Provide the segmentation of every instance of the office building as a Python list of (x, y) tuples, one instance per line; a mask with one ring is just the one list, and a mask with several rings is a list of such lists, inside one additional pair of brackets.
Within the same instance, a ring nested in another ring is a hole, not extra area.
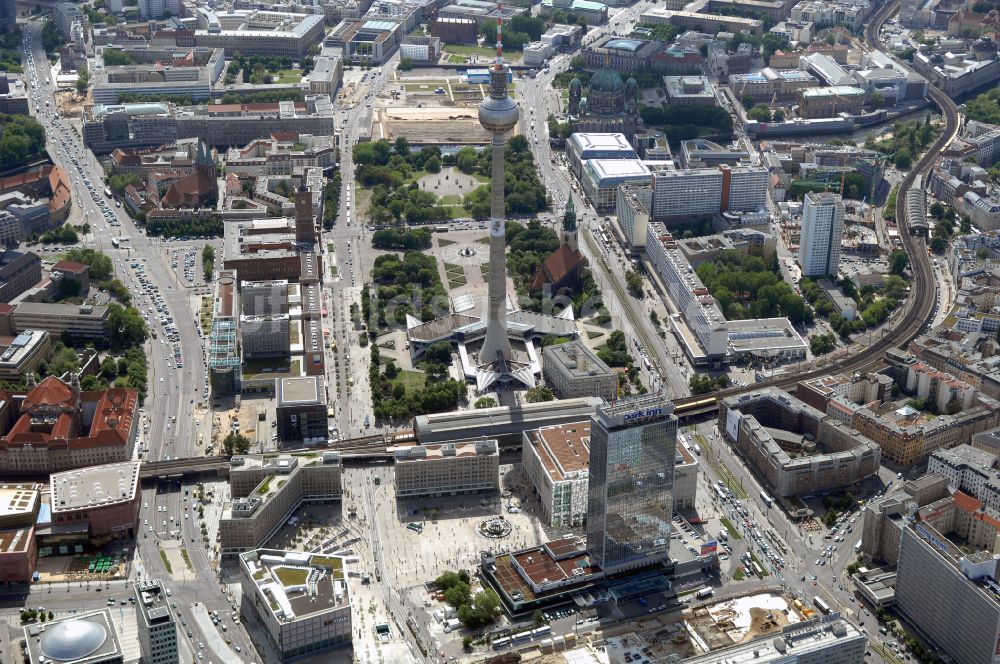
[(148, 579), (133, 586), (139, 640), (143, 664), (179, 664), (179, 658), (176, 620), (161, 580), (157, 579)]
[(499, 488), (499, 448), (496, 440), (472, 440), (465, 442), (420, 445), (395, 449), (394, 453), (396, 498), (402, 498), (496, 492)]
[(592, 206), (600, 213), (609, 213), (615, 209), (618, 188), (623, 185), (649, 185), (651, 174), (649, 168), (639, 159), (592, 159), (584, 162), (582, 182), (584, 191)]
[(693, 76), (664, 76), (663, 81), (667, 96), (667, 103), (671, 105), (700, 106), (713, 106), (718, 104), (715, 87), (707, 77), (703, 76), (691, 75)]
[(141, 19), (161, 19), (167, 13), (165, 0), (139, 0), (139, 14)]
[(85, 611), (46, 622), (35, 622), (22, 627), (29, 664), (73, 663), (78, 664), (125, 664), (126, 660), (119, 634), (110, 610), (106, 608), (95, 611)]
[(320, 256), (301, 246), (297, 239), (294, 219), (281, 218), (277, 219), (257, 219), (226, 224), (223, 249), (223, 269), (236, 271), (240, 277), (248, 281), (263, 281), (284, 280), (301, 283), (315, 283), (320, 281), (321, 269)]
[(985, 37), (970, 43), (972, 47), (943, 52), (936, 49), (929, 49), (915, 53), (913, 59), (913, 69), (951, 97), (957, 97), (995, 82), (1000, 76), (1000, 61), (998, 57), (996, 43)]
[(593, 564), (610, 574), (665, 562), (668, 558), (672, 519), (672, 490), (676, 452), (677, 422), (672, 403), (663, 397), (650, 395), (622, 400), (612, 405), (600, 405), (592, 419), (590, 449), (590, 475), (587, 516), (587, 548)]
[(328, 94), (306, 95), (303, 101), (287, 101), (250, 104), (214, 104), (182, 108), (176, 118), (176, 139), (200, 138), (211, 147), (243, 146), (257, 139), (277, 133), (294, 133), (318, 136), (334, 136), (336, 128), (332, 102)]
[(804, 198), (798, 256), (798, 261), (801, 268), (802, 275), (808, 277), (830, 275), (834, 277), (838, 274), (844, 226), (844, 216), (845, 208), (840, 195), (824, 192), (807, 192)]
[(519, 444), (525, 430), (576, 422), (590, 418), (602, 400), (594, 397), (572, 399), (480, 409), (421, 415), (414, 418), (414, 430), (418, 441), (422, 444), (471, 440), (480, 438), (497, 439), (500, 445)]
[(948, 477), (936, 473), (925, 475), (915, 480), (902, 483), (884, 496), (867, 502), (862, 513), (862, 544), (861, 551), (867, 564), (875, 564), (884, 562), (887, 566), (895, 566), (898, 561), (902, 532), (909, 517), (922, 507), (949, 496)]
[(685, 664), (864, 664), (868, 638), (858, 627), (838, 613), (833, 613), (783, 627), (780, 633), (760, 637), (702, 655), (683, 659)]
[(291, 338), (290, 334), (291, 322), (288, 314), (275, 314), (268, 316), (250, 316), (244, 315), (240, 317), (240, 332), (242, 343), (243, 355), (245, 359), (286, 356), (290, 354), (291, 344)]
[(759, 20), (744, 18), (737, 16), (727, 16), (689, 11), (673, 11), (660, 8), (652, 8), (640, 14), (640, 21), (658, 24), (672, 24), (684, 30), (699, 30), (715, 34), (721, 31), (725, 31), (734, 33), (743, 32), (760, 37), (763, 33), (763, 22)]
[(580, 17), (589, 25), (602, 25), (608, 21), (608, 4), (618, 4), (617, 2), (603, 3), (592, 0), (541, 0), (541, 16), (547, 16), (558, 10)]
[(677, 444), (676, 449), (676, 457), (674, 469), (673, 498), (674, 511), (678, 511), (695, 509), (699, 469), (698, 460), (683, 444)]
[(35, 525), (39, 515), (41, 502), (39, 484), (32, 483), (0, 484), (0, 582), (15, 584), (25, 584), (30, 583), (35, 570), (38, 554), (35, 536)]
[(344, 59), (350, 63), (380, 65), (395, 54), (404, 35), (399, 22), (384, 20), (346, 20), (338, 24), (324, 40), (325, 46), (341, 48)]
[(70, 41), (72, 35), (74, 22), (82, 27), (87, 21), (86, 15), (80, 10), (79, 6), (70, 2), (59, 2), (54, 5), (53, 12), (53, 20), (60, 33), (65, 41)]
[(302, 552), (257, 549), (240, 555), (240, 580), (244, 601), (283, 662), (320, 652), (332, 648), (349, 645), (352, 639), (351, 596), (345, 558), (334, 555), (321, 555)]
[[(691, 362), (696, 366), (710, 366), (741, 359), (774, 362), (794, 361), (806, 358), (806, 344), (787, 318), (727, 320), (719, 305), (698, 276), (688, 257), (661, 221), (647, 224), (646, 253), (682, 318), (669, 318), (670, 330), (681, 344)], [(749, 231), (750, 239), (728, 242), (732, 248), (749, 252), (758, 246), (763, 254), (768, 244), (763, 238), (759, 243), (754, 237), (757, 232)], [(711, 254), (711, 248), (689, 245), (688, 255)], [(726, 235), (741, 234), (745, 231), (729, 231)]]
[(275, 379), (276, 411), (276, 430), (279, 441), (312, 444), (327, 441), (327, 420), (328, 416), (325, 384), (323, 376), (307, 376)]
[(38, 255), (32, 252), (22, 252), (14, 250), (5, 250), (0, 255), (0, 302), (8, 303), (14, 300), (18, 296), (34, 286), (41, 280), (41, 260)]
[(69, 385), (52, 375), (36, 384), (34, 374), (28, 374), (27, 393), (10, 415), (13, 424), (0, 441), (0, 466), (9, 472), (24, 475), (44, 474), (110, 463), (126, 462), (131, 458), (138, 427), (136, 391), (123, 388), (111, 388), (104, 391), (80, 392), (79, 375), (73, 374)]
[(176, 112), (170, 103), (154, 103), (103, 105), (89, 105), (84, 107), (82, 134), (85, 146), (97, 153), (107, 153), (116, 148), (129, 148), (155, 146), (176, 143), (178, 137)]
[[(995, 453), (963, 443), (949, 449), (940, 449), (932, 453), (928, 461), (927, 474), (939, 474), (947, 477), (951, 487), (975, 498), (991, 509), (1000, 511), (1000, 470), (995, 469), (997, 458)], [(985, 432), (973, 438), (973, 445), (980, 441), (994, 436), (996, 432)]]
[(556, 396), (561, 399), (590, 396), (599, 397), (607, 401), (614, 401), (618, 395), (618, 375), (614, 372), (588, 347), (582, 342), (578, 340), (544, 347), (543, 352), (543, 377)]
[(314, 67), (308, 76), (309, 80), (309, 93), (315, 95), (326, 95), (333, 101), (342, 81), (343, 75), (343, 59), (337, 55), (314, 57)]
[(5, 31), (12, 30), (16, 25), (17, 12), (15, 0), (0, 0), (0, 31)]
[(729, 397), (721, 401), (718, 422), (720, 434), (764, 478), (769, 492), (776, 497), (793, 496), (856, 486), (879, 470), (881, 451), (877, 445), (837, 419), (786, 393), (774, 388), (765, 388), (754, 393)]
[(997, 555), (985, 551), (967, 552), (960, 549), (947, 538), (948, 534), (921, 520), (908, 519), (902, 530), (896, 581), (895, 608), (955, 661), (964, 664), (993, 664), (996, 660), (996, 646), (1000, 641), (1000, 588), (997, 584)]
[[(102, 541), (135, 537), (142, 494), (138, 489), (140, 461), (127, 461), (77, 469), (52, 474), (50, 478), (52, 527), (56, 530), (72, 525), (79, 531), (79, 539), (83, 541)], [(63, 542), (67, 541), (68, 533), (63, 533)]]
[[(121, 95), (137, 94), (146, 95), (172, 95), (185, 96), (197, 103), (210, 99), (213, 83), (219, 78), (225, 65), (224, 51), (220, 49), (189, 48), (166, 52), (154, 50), (152, 54), (144, 53), (142, 49), (114, 49), (134, 60), (136, 64), (95, 67), (91, 75), (92, 99), (97, 104), (117, 104)], [(103, 50), (98, 54), (103, 57)]]
[(44, 330), (54, 337), (61, 337), (64, 333), (75, 339), (83, 340), (90, 339), (102, 339), (108, 337), (109, 311), (106, 305), (74, 304), (31, 302), (22, 302), (17, 304), (12, 313), (13, 325), (17, 331), (33, 330)]
[(816, 87), (799, 90), (799, 113), (802, 118), (808, 119), (833, 118), (845, 113), (856, 116), (862, 112), (866, 95), (864, 89), (851, 85), (840, 85), (827, 87)]
[(544, 517), (552, 527), (582, 527), (586, 522), (590, 456), (589, 445), (591, 426), (589, 420), (569, 424), (552, 426), (524, 431), (522, 446), (522, 462), (524, 471), (541, 505)]
[(33, 372), (40, 364), (48, 358), (52, 348), (51, 337), (48, 332), (37, 330), (26, 330), (8, 341), (0, 340), (0, 381), (16, 383), (29, 372)]
[(268, 281), (243, 281), (240, 285), (240, 295), (241, 311), (243, 315), (256, 316), (268, 316), (289, 313), (288, 280), (270, 280)]
[(259, 55), (265, 57), (289, 57), (297, 61), (305, 56), (311, 47), (323, 39), (325, 17), (321, 14), (307, 14), (257, 9), (231, 9), (220, 13), (207, 6), (198, 6), (195, 11), (197, 27), (194, 31), (194, 39), (197, 46), (225, 49), (228, 57), (237, 52), (247, 56)]
[(600, 133), (574, 132), (567, 141), (567, 149), (568, 161), (571, 169), (578, 177), (582, 176), (584, 162), (591, 159), (608, 160), (638, 160), (638, 155), (623, 133)]
[(239, 456), (231, 458), (230, 485), (232, 501), (225, 503), (219, 525), (220, 548), (222, 557), (233, 556), (260, 546), (276, 533), (303, 503), (327, 503), (339, 500), (342, 492), (342, 467), (340, 455), (335, 452), (319, 452), (309, 455), (268, 457), (258, 456)]

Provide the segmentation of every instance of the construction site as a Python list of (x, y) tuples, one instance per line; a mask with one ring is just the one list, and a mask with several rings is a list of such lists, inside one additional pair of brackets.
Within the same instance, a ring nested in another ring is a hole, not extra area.
[(682, 660), (710, 653), (738, 644), (773, 635), (780, 635), (785, 627), (816, 617), (816, 611), (798, 599), (787, 597), (778, 590), (751, 594), (685, 608), (681, 611), (663, 612), (627, 622), (578, 628), (578, 633), (543, 640), (516, 654), (508, 653), (505, 660), (485, 660), (494, 664), (521, 662), (536, 664), (605, 664), (609, 662)]
[[(432, 76), (418, 72), (397, 73), (396, 78), (389, 86), (388, 93), (375, 100), (372, 117), (372, 140), (386, 139), (391, 142), (402, 136), (412, 145), (484, 145), (489, 143), (490, 135), (480, 124), (478, 118), (479, 105), (488, 93), (488, 86), (481, 82), (470, 82), (466, 76), (444, 74), (435, 69)], [(511, 91), (517, 84), (512, 82)]]

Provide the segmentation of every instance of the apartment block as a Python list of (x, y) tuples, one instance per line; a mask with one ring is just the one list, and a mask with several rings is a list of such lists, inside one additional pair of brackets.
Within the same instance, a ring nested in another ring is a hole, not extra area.
[(1000, 587), (996, 584), (998, 555), (983, 551), (969, 553), (959, 548), (947, 538), (948, 533), (939, 531), (927, 522), (918, 519), (909, 521), (902, 530), (896, 581), (895, 608), (955, 661), (965, 664), (993, 664), (996, 660), (996, 644), (1000, 642)]
[(766, 388), (749, 394), (728, 397), (720, 403), (719, 428), (725, 438), (764, 478), (773, 494), (780, 497), (799, 495), (855, 486), (878, 471), (882, 452), (876, 444), (840, 421), (786, 393), (773, 388)]
[(43, 330), (55, 337), (61, 337), (64, 333), (76, 339), (91, 339), (108, 338), (109, 311), (107, 306), (102, 305), (31, 302), (22, 302), (17, 304), (12, 314), (14, 328), (19, 331), (30, 330)]
[(950, 486), (967, 494), (980, 501), (992, 510), (1000, 511), (1000, 472), (997, 468), (997, 457), (993, 452), (976, 448), (969, 444), (963, 443), (949, 449), (939, 449), (929, 456), (927, 474), (935, 473), (947, 477)]
[(587, 513), (587, 498), (590, 456), (589, 444), (591, 427), (588, 421), (523, 431), (522, 462), (524, 470), (539, 501), (549, 525), (555, 527), (578, 527), (585, 524)]
[(808, 192), (804, 198), (798, 257), (803, 276), (838, 275), (844, 223), (844, 205), (841, 196), (825, 192), (819, 193)]
[(396, 498), (457, 495), (468, 493), (485, 493), (499, 490), (499, 448), (496, 439), (423, 445), (395, 449), (394, 453)]
[(339, 500), (342, 493), (342, 467), (340, 455), (333, 451), (305, 455), (269, 457), (255, 456), (239, 456), (231, 458), (230, 483), (232, 501), (225, 504), (219, 527), (221, 556), (233, 556), (260, 546), (276, 533), (303, 503), (326, 503)]
[(41, 279), (41, 258), (33, 252), (22, 252), (14, 250), (7, 250), (0, 253), (0, 303), (10, 303), (23, 293), (37, 284)]
[(33, 371), (44, 361), (48, 358), (52, 347), (51, 336), (47, 331), (33, 330), (25, 330), (7, 343), (0, 342), (0, 381), (6, 381), (16, 383), (28, 373)]
[(930, 473), (918, 479), (903, 483), (898, 489), (878, 499), (870, 501), (865, 505), (862, 516), (862, 552), (867, 563), (885, 562), (889, 566), (897, 565), (903, 529), (909, 517), (922, 507), (949, 495), (948, 478), (943, 475)]

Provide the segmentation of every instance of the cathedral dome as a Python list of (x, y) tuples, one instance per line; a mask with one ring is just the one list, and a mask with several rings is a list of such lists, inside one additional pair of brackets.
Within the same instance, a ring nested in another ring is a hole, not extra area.
[(593, 74), (590, 80), (589, 89), (590, 92), (619, 92), (624, 90), (625, 84), (618, 72), (609, 68), (602, 68)]

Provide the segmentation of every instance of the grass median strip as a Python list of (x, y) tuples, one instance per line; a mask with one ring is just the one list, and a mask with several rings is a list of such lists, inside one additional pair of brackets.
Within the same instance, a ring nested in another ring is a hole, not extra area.
[(191, 561), (189, 555), (188, 551), (184, 548), (180, 549), (181, 555), (186, 565), (189, 570), (193, 571), (193, 566)]
[(163, 549), (159, 549), (159, 554), (168, 574), (172, 574), (172, 567), (169, 561), (166, 553)]
[(737, 529), (728, 518), (724, 517), (720, 517), (720, 521), (724, 527), (728, 530), (729, 537), (733, 539), (742, 539), (742, 537)]

